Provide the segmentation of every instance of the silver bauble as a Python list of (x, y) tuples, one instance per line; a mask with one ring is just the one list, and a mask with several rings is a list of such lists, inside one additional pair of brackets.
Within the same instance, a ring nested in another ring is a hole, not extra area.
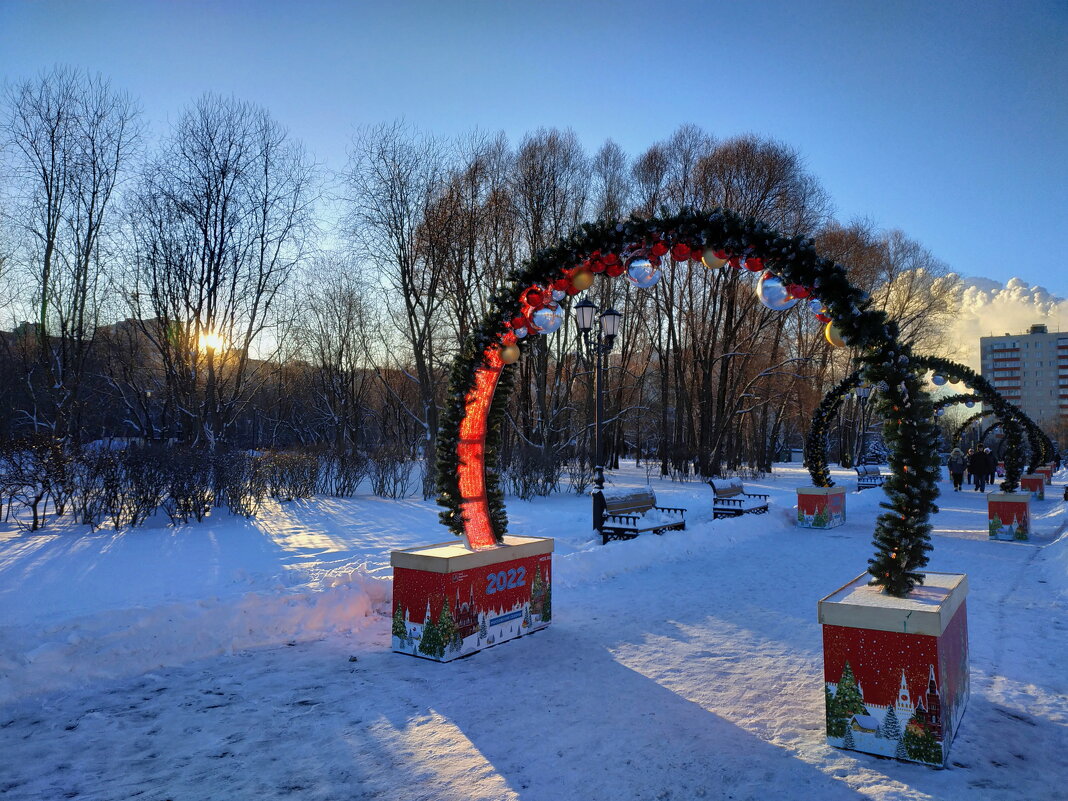
[(775, 311), (782, 311), (790, 309), (798, 302), (798, 298), (792, 297), (781, 280), (769, 272), (764, 272), (757, 284), (757, 297), (764, 306)]
[(975, 402), (970, 400), (965, 402), (965, 406), (968, 408), (973, 408), (975, 404)]
[(565, 319), (558, 305), (553, 302), (533, 312), (532, 321), (542, 334), (550, 334), (559, 329)]
[(566, 292), (562, 290), (554, 289), (552, 292), (552, 298), (556, 301), (560, 301), (566, 296)]
[(814, 298), (808, 300), (809, 309), (815, 314), (820, 314), (823, 310), (823, 303), (821, 300)]
[(516, 337), (520, 339), (526, 337), (528, 333), (526, 327), (514, 328), (513, 332)]
[(662, 274), (660, 268), (652, 263), (646, 250), (640, 250), (626, 260), (625, 265), (627, 280), (636, 287), (646, 289), (655, 285), (660, 279)]

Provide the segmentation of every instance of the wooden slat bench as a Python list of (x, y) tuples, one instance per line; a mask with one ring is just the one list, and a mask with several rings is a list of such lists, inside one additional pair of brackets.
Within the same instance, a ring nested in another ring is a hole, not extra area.
[(857, 492), (867, 488), (876, 488), (882, 486), (885, 476), (881, 473), (878, 465), (858, 465), (855, 469), (858, 476)]
[(764, 514), (768, 512), (768, 494), (746, 493), (740, 480), (736, 479), (712, 479), (708, 481), (714, 493), (713, 510), (714, 519), (739, 516), (743, 514)]
[(620, 495), (605, 495), (605, 513), (602, 525), (602, 540), (604, 544), (612, 540), (623, 540), (632, 539), (645, 532), (660, 534), (668, 530), (685, 530), (685, 508), (657, 507), (655, 493), (651, 489)]

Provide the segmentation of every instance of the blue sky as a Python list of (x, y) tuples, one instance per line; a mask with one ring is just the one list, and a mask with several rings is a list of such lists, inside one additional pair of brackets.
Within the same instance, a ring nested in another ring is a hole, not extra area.
[(880, 226), (902, 228), (961, 273), (1005, 281), (1014, 275), (1068, 297), (1068, 222), (1068, 2), (1052, 2), (708, 2), (387, 2), (92, 2), (0, 0), (0, 76), (9, 81), (60, 62), (99, 71), (139, 98), (155, 132), (161, 133), (184, 105), (207, 89), (263, 104), (327, 165), (340, 169), (354, 127), (401, 118), (443, 136), (479, 129), (506, 132), (513, 141), (539, 126), (572, 127), (591, 151), (612, 137), (632, 155), (689, 121), (720, 137), (752, 131), (795, 146), (832, 196), (840, 219), (868, 216)]

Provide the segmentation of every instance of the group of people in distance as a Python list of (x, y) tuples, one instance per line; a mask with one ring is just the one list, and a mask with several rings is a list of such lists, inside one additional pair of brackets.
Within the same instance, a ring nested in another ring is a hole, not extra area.
[(965, 473), (969, 474), (967, 481), (974, 486), (975, 491), (984, 492), (987, 484), (993, 484), (996, 479), (996, 474), (998, 469), (997, 460), (989, 447), (969, 448), (966, 455), (958, 448), (954, 448), (949, 457), (947, 465), (955, 491), (960, 491), (965, 480)]

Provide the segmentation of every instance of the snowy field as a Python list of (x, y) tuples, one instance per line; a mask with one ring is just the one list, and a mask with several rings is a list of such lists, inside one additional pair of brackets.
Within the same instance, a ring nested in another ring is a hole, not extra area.
[[(255, 522), (219, 515), (201, 524), (120, 532), (53, 528), (34, 534), (0, 527), (0, 799), (214, 799), (407, 799), (552, 801), (734, 799), (894, 799), (1062, 801), (1068, 796), (1068, 542), (1060, 487), (1034, 506), (1036, 534), (1028, 543), (988, 541), (984, 496), (943, 485), (930, 569), (968, 573), (972, 695), (945, 771), (833, 749), (824, 740), (822, 655), (816, 601), (865, 570), (881, 490), (847, 494), (847, 524), (826, 532), (795, 528), (795, 487), (809, 482), (799, 465), (779, 465), (772, 476), (746, 484), (772, 496), (769, 516), (712, 521), (710, 488), (700, 483), (653, 482), (661, 505), (689, 507), (687, 530), (601, 546), (591, 536), (588, 499), (566, 494), (528, 503), (509, 498), (512, 533), (555, 537), (553, 621), (548, 630), (442, 665), (390, 652), (390, 550), (448, 540), (432, 502), (326, 498), (271, 507)], [(611, 477), (618, 487), (645, 486), (644, 470), (630, 468)], [(852, 489), (852, 471), (834, 471), (835, 479)]]

